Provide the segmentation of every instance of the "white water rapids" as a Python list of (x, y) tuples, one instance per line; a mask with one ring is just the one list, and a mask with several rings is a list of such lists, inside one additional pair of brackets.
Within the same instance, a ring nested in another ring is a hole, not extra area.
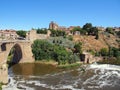
[(89, 65), (85, 68), (85, 72), (83, 72), (82, 73), (81, 68), (79, 68), (75, 70), (64, 71), (59, 73), (53, 74), (49, 74), (42, 76), (33, 76), (31, 75), (27, 76), (27, 79), (22, 76), (23, 75), (18, 75), (10, 74), (9, 79), (10, 77), (10, 83), (8, 85), (4, 86), (3, 85), (3, 90), (120, 90), (120, 66), (115, 65), (103, 64), (95, 64), (97, 63)]

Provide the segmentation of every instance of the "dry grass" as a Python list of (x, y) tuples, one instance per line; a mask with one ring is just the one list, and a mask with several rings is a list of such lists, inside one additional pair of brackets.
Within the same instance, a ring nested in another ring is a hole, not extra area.
[(99, 34), (99, 39), (97, 40), (96, 41), (95, 36), (81, 36), (79, 35), (73, 36), (73, 40), (76, 42), (80, 42), (79, 41), (83, 43), (83, 50), (93, 50), (98, 51), (102, 48), (108, 48), (108, 44), (115, 47), (118, 47), (119, 45), (116, 41), (116, 37), (110, 34), (110, 37), (105, 36), (107, 35)]

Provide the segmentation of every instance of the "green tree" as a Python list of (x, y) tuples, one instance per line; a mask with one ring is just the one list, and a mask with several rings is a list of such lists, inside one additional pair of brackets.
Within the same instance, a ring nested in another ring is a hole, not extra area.
[(0, 90), (2, 90), (2, 83), (0, 83)]
[(118, 48), (112, 47), (108, 50), (110, 51), (110, 55), (108, 56), (115, 57), (117, 57), (115, 58), (120, 57), (120, 50)]
[(16, 32), (20, 37), (24, 37), (25, 39), (26, 35), (26, 31), (22, 30), (17, 31)]
[(116, 33), (119, 38), (120, 38), (120, 31), (117, 31)]
[(88, 35), (92, 35), (96, 36), (98, 33), (98, 29), (95, 27), (93, 27), (89, 29), (88, 34)]
[(47, 34), (47, 29), (45, 28), (41, 28), (43, 29), (37, 28), (39, 29), (36, 29), (38, 34)]
[(51, 52), (53, 48), (52, 44), (48, 43), (47, 41), (41, 40), (35, 40), (32, 46), (32, 51), (34, 55), (36, 60), (41, 60), (46, 59), (47, 60), (53, 58), (51, 56)]
[(82, 29), (79, 27), (74, 27), (72, 30), (72, 32), (79, 31)]
[(113, 28), (111, 27), (107, 27), (106, 29), (106, 33), (107, 32), (111, 34), (114, 34)]
[(108, 54), (108, 49), (107, 48), (103, 48), (100, 50), (100, 54), (103, 56), (107, 56)]
[(35, 58), (35, 60), (48, 60), (52, 59), (58, 62), (58, 64), (64, 64), (68, 63), (69, 52), (67, 51), (65, 47), (54, 44), (49, 43), (48, 41), (42, 40), (35, 40), (32, 46), (32, 51)]
[[(83, 27), (82, 29), (86, 31), (89, 32), (92, 27), (92, 24), (90, 23), (86, 23)], [(88, 34), (89, 34), (90, 33), (88, 33)]]
[(54, 37), (58, 36), (56, 37), (61, 36), (65, 37), (66, 36), (66, 32), (61, 30), (51, 30), (51, 36)]
[(68, 40), (69, 40), (73, 41), (73, 37), (74, 36), (70, 35), (68, 36)]
[(99, 39), (99, 34), (97, 32), (95, 39)]
[(75, 48), (74, 53), (78, 53), (81, 54), (82, 52), (82, 43), (80, 41), (78, 44), (77, 42), (74, 46), (74, 50)]
[(86, 35), (87, 31), (83, 29), (81, 29), (80, 32), (81, 35)]
[(76, 31), (79, 31), (81, 35), (85, 35), (87, 31), (79, 27), (76, 27), (72, 29), (71, 32), (72, 33), (74, 34)]
[(94, 33), (95, 35), (95, 39), (99, 39), (99, 32), (98, 28), (95, 27)]
[(56, 58), (57, 62), (58, 60), (58, 64), (66, 64), (67, 62), (68, 57), (68, 53), (66, 49), (63, 47), (58, 47), (55, 51), (57, 57)]

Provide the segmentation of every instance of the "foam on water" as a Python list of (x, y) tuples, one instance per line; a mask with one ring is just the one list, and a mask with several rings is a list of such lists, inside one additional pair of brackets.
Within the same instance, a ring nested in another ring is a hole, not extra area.
[(58, 85), (57, 87), (55, 86), (44, 84), (43, 84), (38, 81), (28, 81), (27, 84), (32, 84), (33, 82), (36, 86), (40, 86), (45, 88), (49, 88), (53, 90), (60, 89), (65, 89), (78, 90), (85, 90), (83, 89), (79, 89), (75, 88), (71, 85)]
[(8, 85), (6, 85), (2, 86), (2, 90), (19, 90), (17, 87), (17, 82), (12, 78), (14, 77), (9, 77), (10, 81)]
[[(93, 69), (93, 70), (95, 74), (91, 77), (86, 80), (83, 84), (83, 85), (87, 85), (91, 84), (92, 85), (96, 85), (96, 87), (101, 88), (105, 87), (103, 86), (107, 86), (114, 87), (115, 85), (119, 85), (120, 83), (118, 83), (120, 79), (120, 66), (107, 64), (98, 64), (94, 63), (96, 64), (92, 64), (88, 66), (86, 70), (88, 70)], [(94, 86), (93, 87), (94, 89)]]
[(6, 85), (2, 86), (2, 90), (22, 90), (26, 89), (27, 90), (34, 90), (34, 89), (21, 84), (19, 86), (20, 87), (25, 89), (23, 89), (19, 89), (18, 86), (18, 84), (21, 83), (25, 83), (25, 80), (22, 80), (18, 81), (13, 78), (15, 76), (13, 75), (14, 76), (9, 76), (9, 81), (10, 81), (8, 85)]
[(107, 64), (101, 64), (93, 63), (95, 64), (91, 64), (88, 68), (93, 68), (94, 69), (95, 68), (105, 70), (116, 70), (120, 71), (120, 66)]

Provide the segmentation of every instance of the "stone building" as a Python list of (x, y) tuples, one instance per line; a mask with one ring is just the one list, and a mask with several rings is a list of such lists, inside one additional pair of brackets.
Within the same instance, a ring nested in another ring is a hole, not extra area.
[(120, 31), (120, 27), (113, 27), (113, 30), (116, 31)]
[(15, 30), (0, 30), (0, 39), (5, 40), (12, 40), (17, 38), (18, 36)]
[(101, 57), (97, 57), (88, 52), (86, 52), (84, 51), (80, 56), (80, 58), (82, 62), (87, 64), (92, 63), (103, 60), (103, 58)]
[(80, 26), (72, 26), (68, 27), (68, 28), (64, 26), (60, 26), (56, 23), (52, 21), (51, 23), (50, 21), (49, 28), (50, 29), (57, 30), (61, 30), (66, 32), (67, 35), (72, 35), (71, 30), (72, 30), (76, 27), (79, 27), (80, 29)]
[(85, 63), (93, 63), (94, 62), (94, 58), (92, 54), (91, 56), (91, 54), (87, 52), (83, 52), (83, 54), (81, 54), (81, 61)]
[(52, 21), (51, 22), (49, 25), (49, 29), (51, 29), (58, 30), (58, 26), (59, 28), (58, 24)]
[(105, 28), (101, 26), (97, 26), (97, 29), (101, 31), (105, 31)]
[(78, 31), (76, 31), (72, 34), (75, 35), (80, 35), (80, 32)]

